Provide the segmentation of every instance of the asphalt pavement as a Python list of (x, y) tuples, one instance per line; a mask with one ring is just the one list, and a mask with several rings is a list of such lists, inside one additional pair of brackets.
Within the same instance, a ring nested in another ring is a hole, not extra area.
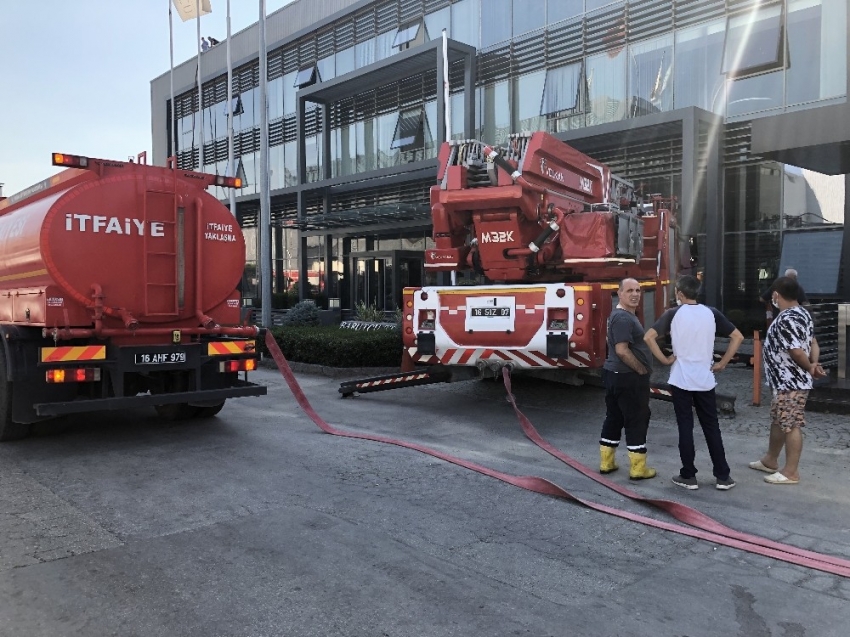
[[(537, 495), (404, 448), (325, 435), (305, 416), (275, 370), (262, 369), (253, 376), (271, 387), (267, 397), (231, 401), (216, 419), (175, 424), (161, 422), (151, 413), (118, 412), (70, 419), (40, 428), (40, 433), (24, 441), (0, 445), (0, 636), (198, 635), (395, 637), (418, 636), (638, 636), (844, 637), (850, 624), (850, 580), (615, 518), (560, 499)], [(669, 481), (679, 469), (672, 404), (654, 401), (648, 456), (660, 477), (634, 485), (627, 479), (625, 450), (619, 452), (621, 468), (612, 478), (647, 495), (683, 501), (735, 529), (850, 559), (850, 418), (809, 413), (799, 486), (771, 486), (746, 464), (763, 453), (767, 435), (767, 405), (752, 406), (752, 371), (742, 366), (720, 374), (720, 390), (737, 394), (737, 417), (722, 421), (729, 462), (738, 485), (729, 492), (715, 491), (704, 443), (697, 434), (698, 491), (683, 491)], [(539, 450), (523, 437), (500, 382), (480, 381), (402, 389), (341, 400), (337, 378), (301, 372), (297, 376), (317, 412), (339, 428), (407, 439), (507, 473), (542, 476), (582, 497), (667, 521), (666, 514), (625, 500)], [(520, 407), (549, 442), (593, 467), (604, 404), (602, 390), (516, 378), (513, 389)]]

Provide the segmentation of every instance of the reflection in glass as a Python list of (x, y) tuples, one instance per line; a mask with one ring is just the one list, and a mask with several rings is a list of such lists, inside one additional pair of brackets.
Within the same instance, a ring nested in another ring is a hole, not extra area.
[(424, 134), (425, 158), (432, 158), (437, 156), (437, 149), (442, 138), (436, 130), (437, 122), (437, 105), (435, 100), (427, 102), (424, 106)]
[(256, 167), (257, 161), (257, 153), (253, 152), (241, 155), (242, 169), (244, 171), (243, 186), (240, 193), (244, 195), (249, 194), (256, 194), (258, 191), (258, 183)]
[(295, 141), (284, 144), (284, 183), (285, 187), (291, 187), (297, 185), (297, 145)]
[(388, 58), (396, 52), (393, 48), (392, 42), (395, 35), (395, 31), (388, 31), (377, 36), (375, 40), (375, 44), (374, 61), (379, 61)]
[(729, 17), (728, 21), (723, 70), (730, 76), (782, 67), (782, 9), (779, 4), (771, 7), (758, 8), (748, 13)]
[[(470, 137), (464, 129), (464, 92), (455, 93), (450, 96), (451, 112), (451, 139), (462, 139)], [(439, 139), (444, 140), (444, 133), (441, 132)]]
[(782, 106), (783, 78), (781, 70), (776, 72), (732, 80), (728, 81), (727, 92), (727, 105), (726, 116), (732, 116), (778, 108)]
[(413, 41), (416, 39), (422, 26), (422, 21), (417, 21), (414, 23), (400, 27), (393, 37), (391, 45), (392, 48), (400, 47)]
[(517, 36), (544, 27), (546, 23), (546, 0), (516, 0), (513, 6), (513, 35)]
[(296, 94), (297, 90), (294, 85), (297, 74), (298, 73), (293, 71), (284, 75), (282, 79), (283, 105), (283, 112), (285, 116), (296, 112)]
[(383, 168), (396, 165), (399, 154), (398, 149), (392, 148), (393, 139), (399, 117), (398, 113), (388, 113), (377, 117), (375, 121), (376, 125), (377, 151), (377, 168)]
[(269, 108), (268, 115), (269, 121), (272, 121), (283, 116), (283, 78), (279, 77), (267, 83), (267, 96)]
[(673, 102), (672, 74), (673, 70), (673, 39), (671, 34), (654, 39), (630, 45), (629, 50), (629, 117), (636, 117), (658, 112), (672, 110)]
[(375, 61), (375, 38), (370, 38), (370, 39), (355, 45), (355, 65), (358, 69), (367, 66)]
[(481, 48), (486, 48), (494, 44), (511, 39), (511, 24), (512, 0), (489, 0), (481, 5)]
[(325, 82), (335, 78), (335, 57), (331, 56), (320, 59), (317, 63), (317, 67), (319, 74), (319, 81)]
[(558, 132), (582, 126), (584, 122), (577, 115), (583, 112), (581, 91), (582, 79), (582, 63), (577, 63), (553, 68), (546, 70), (546, 80), (540, 114), (546, 116), (547, 121), (546, 129), (551, 132)]
[(285, 187), (284, 176), (284, 145), (277, 145), (269, 147), (269, 186), (270, 190), (275, 190)]
[(846, 0), (789, 0), (787, 21), (788, 55), (789, 63), (786, 75), (786, 104), (795, 104), (838, 96), (846, 94), (847, 69)]
[(346, 74), (354, 70), (355, 70), (355, 54), (354, 47), (350, 47), (336, 53), (336, 76), (338, 77)]
[(480, 0), (460, 0), (462, 1), (451, 5), (451, 29), (452, 39), (479, 48), (479, 26)]
[(560, 21), (580, 15), (583, 11), (583, 0), (548, 0), (547, 11), (547, 24), (553, 24)]
[(491, 145), (501, 145), (507, 143), (511, 130), (511, 113), (508, 81), (503, 81), (482, 88), (481, 108), (479, 120), (482, 130), (481, 140)]
[(523, 75), (515, 79), (515, 91), (517, 106), (518, 127), (517, 132), (533, 132), (545, 129), (545, 117), (541, 116), (544, 88), (547, 74), (545, 70)]
[(626, 113), (625, 82), (626, 60), (626, 53), (624, 49), (613, 50), (587, 58), (586, 78), (588, 99), (587, 110), (587, 125), (591, 126), (597, 124), (622, 120)]
[(256, 123), (255, 114), (255, 102), (257, 98), (258, 87), (255, 87), (250, 90), (242, 93), (240, 96), (243, 107), (243, 112), (235, 121), (236, 130), (246, 130), (254, 127)]
[(440, 10), (425, 16), (426, 37), (430, 40), (438, 39), (442, 37), (442, 30), (445, 28), (447, 32), (447, 37), (452, 38), (452, 33), (450, 28), (451, 16), (451, 10), (448, 6)]
[(675, 108), (694, 106), (720, 114), (725, 108), (725, 77), (721, 70), (725, 30), (725, 20), (719, 20), (691, 28), (681, 30), (676, 33), (676, 64), (674, 68), (675, 86)]

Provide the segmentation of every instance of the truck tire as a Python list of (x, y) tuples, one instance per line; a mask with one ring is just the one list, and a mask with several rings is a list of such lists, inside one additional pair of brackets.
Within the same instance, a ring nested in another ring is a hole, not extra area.
[(199, 418), (210, 418), (215, 416), (222, 410), (224, 406), (226, 401), (222, 401), (220, 404), (206, 407), (200, 407), (197, 416)]
[(16, 423), (12, 421), (12, 389), (11, 382), (7, 380), (6, 355), (2, 343), (0, 343), (0, 442), (12, 441), (22, 439), (29, 435), (30, 427), (28, 424)]
[(172, 404), (156, 405), (155, 409), (160, 418), (169, 421), (177, 421), (190, 419), (196, 417), (200, 408), (191, 406), (186, 403), (174, 403)]

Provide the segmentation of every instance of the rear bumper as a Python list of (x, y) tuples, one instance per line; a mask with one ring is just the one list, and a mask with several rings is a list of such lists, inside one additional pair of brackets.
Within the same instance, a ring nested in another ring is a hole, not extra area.
[(128, 397), (121, 397), (49, 403), (38, 403), (33, 405), (37, 416), (56, 416), (77, 413), (125, 409), (177, 403), (203, 403), (212, 404), (231, 398), (267, 395), (267, 388), (247, 381), (240, 381), (238, 385), (229, 388), (186, 392), (178, 392), (170, 394), (146, 394)]

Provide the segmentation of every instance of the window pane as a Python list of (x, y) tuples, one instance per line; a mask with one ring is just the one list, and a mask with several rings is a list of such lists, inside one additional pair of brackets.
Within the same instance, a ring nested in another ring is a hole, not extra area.
[[(726, 234), (724, 238), (724, 262), (723, 273), (724, 311), (735, 319), (736, 323), (748, 322), (763, 325), (764, 317), (764, 306), (758, 296), (769, 287), (778, 275), (778, 269), (780, 254), (780, 232), (755, 232)], [(730, 315), (734, 311), (739, 311), (739, 315)]]
[[(463, 139), (468, 137), (464, 130), (464, 92), (453, 93), (450, 98), (451, 112), (451, 139)], [(444, 138), (442, 134), (441, 139)]]
[(297, 73), (295, 72), (290, 72), (282, 77), (283, 103), (283, 111), (286, 115), (296, 112), (296, 94), (297, 90), (294, 85)]
[(721, 20), (679, 31), (676, 35), (676, 63), (674, 68), (675, 86), (675, 108), (694, 106), (717, 113), (722, 113), (725, 105), (724, 89), (725, 85), (725, 77), (721, 72), (723, 47), (725, 36), (725, 20)]
[(778, 71), (771, 73), (728, 81), (728, 90), (727, 116), (732, 116), (778, 108), (782, 106), (783, 81), (782, 72)]
[(845, 179), (843, 175), (827, 175), (789, 165), (785, 165), (784, 169), (783, 214), (783, 229), (819, 226), (834, 223), (840, 224), (844, 222)]
[(448, 38), (452, 38), (452, 33), (450, 27), (451, 10), (449, 6), (425, 16), (426, 37), (431, 40), (438, 39), (442, 37), (442, 29), (446, 29)]
[(629, 117), (635, 117), (663, 111), (672, 110), (673, 104), (672, 69), (673, 53), (673, 45), (672, 34), (651, 40), (630, 45), (629, 92)]
[(548, 0), (547, 11), (547, 23), (551, 24), (580, 15), (583, 11), (583, 0)]
[(513, 11), (513, 35), (515, 36), (523, 34), (545, 26), (546, 20), (546, 0), (518, 0), (514, 2)]
[(418, 22), (402, 27), (394, 34), (391, 46), (393, 47), (397, 47), (412, 41), (415, 40), (421, 27), (421, 22)]
[(350, 47), (338, 52), (336, 55), (336, 76), (338, 77), (355, 70), (355, 56), (354, 47)]
[(511, 18), (512, 0), (489, 0), (481, 5), (481, 48), (485, 48), (497, 43), (504, 41), (509, 40), (511, 36)]
[(382, 168), (396, 165), (399, 154), (398, 150), (392, 148), (393, 139), (399, 117), (398, 113), (390, 113), (376, 117), (376, 127), (377, 167)]
[(335, 59), (333, 55), (322, 59), (317, 62), (317, 67), (319, 74), (319, 81), (327, 81), (333, 79), (335, 76)]
[(480, 0), (460, 0), (462, 1), (451, 5), (451, 30), (452, 38), (457, 41), (468, 44), (475, 47), (479, 47), (479, 24)]
[(371, 64), (375, 61), (375, 40), (373, 38), (355, 45), (355, 64), (356, 68), (362, 68)]
[(547, 72), (543, 102), (540, 113), (544, 115), (552, 115), (564, 111), (572, 111), (579, 106), (578, 101), (581, 76), (581, 63), (577, 63), (550, 69)]
[(518, 127), (517, 132), (533, 132), (545, 129), (545, 117), (541, 116), (544, 87), (546, 80), (546, 70), (519, 76), (515, 81), (515, 91), (518, 113)]
[(268, 83), (268, 93), (267, 95), (269, 107), (269, 114), (268, 112), (269, 122), (283, 116), (283, 86), (282, 88), (283, 78), (277, 78)]
[(424, 105), (425, 111), (424, 133), (425, 147), (425, 158), (437, 157), (437, 148), (444, 137), (436, 131), (437, 121), (437, 106), (436, 101), (429, 101)]
[(622, 120), (625, 116), (625, 63), (626, 57), (625, 48), (618, 51), (611, 51), (595, 56), (587, 58), (587, 68), (586, 72), (588, 96), (587, 126)]
[(782, 19), (780, 5), (755, 10), (744, 15), (729, 17), (728, 22), (723, 71), (732, 74), (737, 74), (780, 66), (782, 61), (781, 48)]
[(302, 88), (315, 82), (315, 74), (316, 72), (315, 65), (311, 65), (311, 66), (303, 68), (299, 70), (294, 81), (294, 86), (298, 88)]
[(846, 83), (847, 39), (845, 29), (847, 0), (789, 0), (787, 26), (789, 54), (789, 65), (786, 74), (786, 103), (792, 104), (828, 98), (846, 94)]
[(377, 35), (375, 42), (374, 60), (379, 61), (387, 58), (397, 52), (393, 47), (393, 40), (396, 35), (394, 31), (390, 31)]
[(507, 142), (511, 129), (511, 117), (509, 87), (507, 80), (483, 87), (481, 102), (481, 115), (479, 119), (483, 130), (481, 140), (490, 145), (501, 145)]
[(258, 87), (254, 88), (240, 95), (242, 103), (243, 113), (237, 118), (238, 126), (238, 130), (246, 130), (254, 127), (256, 122), (255, 115), (255, 103), (258, 92)]
[(286, 187), (289, 187), (297, 185), (297, 150), (296, 143), (295, 141), (284, 144), (284, 182)]
[(602, 7), (611, 4), (613, 4), (615, 0), (587, 0), (586, 5), (586, 10), (591, 11)]
[(276, 190), (284, 187), (284, 149), (283, 144), (269, 147), (269, 166), (270, 172), (269, 176), (270, 186), (270, 190)]

